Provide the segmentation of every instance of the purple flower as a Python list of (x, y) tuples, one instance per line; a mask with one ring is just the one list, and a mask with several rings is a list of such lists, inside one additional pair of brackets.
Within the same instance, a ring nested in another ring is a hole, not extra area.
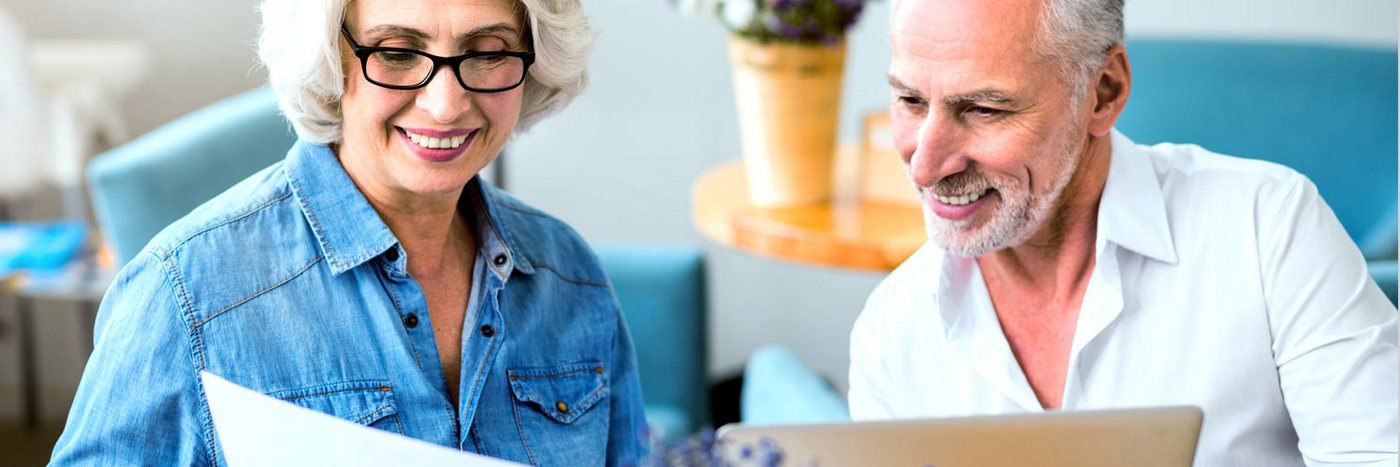
[(868, 0), (661, 0), (689, 14), (707, 11), (718, 16), (737, 35), (763, 43), (774, 41), (813, 44), (828, 44), (838, 43), (848, 29), (855, 23)]
[(805, 31), (803, 28), (788, 23), (779, 16), (775, 14), (770, 13), (765, 15), (765, 24), (768, 30), (772, 31), (776, 35), (780, 37), (792, 40), (797, 40), (802, 38)]

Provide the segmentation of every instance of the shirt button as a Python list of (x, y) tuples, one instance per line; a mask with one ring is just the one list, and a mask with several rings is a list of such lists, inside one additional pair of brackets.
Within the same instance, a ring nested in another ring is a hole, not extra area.
[(494, 257), (493, 261), (494, 265), (498, 266), (502, 266), (506, 264), (507, 260), (507, 256), (503, 254), (499, 254)]
[(495, 334), (494, 328), (490, 325), (484, 325), (479, 328), (481, 335), (485, 337), (490, 338)]
[(568, 407), (566, 403), (559, 401), (560, 402), (556, 402), (556, 408), (559, 412), (564, 413), (568, 411)]
[(418, 324), (419, 320), (416, 314), (410, 314), (405, 317), (403, 321), (405, 326), (410, 329), (415, 328)]
[(384, 256), (387, 261), (392, 262), (396, 262), (399, 258), (399, 253), (397, 247), (393, 247), (385, 252)]

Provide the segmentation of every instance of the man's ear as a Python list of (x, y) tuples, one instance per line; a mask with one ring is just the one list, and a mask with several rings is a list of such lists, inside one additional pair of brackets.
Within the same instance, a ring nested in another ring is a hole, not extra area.
[(1092, 89), (1092, 109), (1087, 127), (1090, 134), (1096, 137), (1104, 137), (1109, 134), (1127, 102), (1131, 87), (1131, 73), (1125, 47), (1120, 43), (1112, 47), (1108, 52), (1104, 63), (1096, 74)]

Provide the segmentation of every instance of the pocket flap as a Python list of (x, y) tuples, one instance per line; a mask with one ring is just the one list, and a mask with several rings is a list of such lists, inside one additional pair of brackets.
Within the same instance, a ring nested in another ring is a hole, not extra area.
[(555, 421), (566, 424), (571, 423), (608, 395), (607, 377), (603, 365), (597, 362), (582, 362), (553, 368), (533, 369), (509, 369), (507, 373), (511, 388), (516, 399), (535, 406), (543, 413)]
[(304, 407), (367, 426), (385, 418), (396, 415), (396, 409), (393, 399), (392, 389), (387, 381), (352, 381), (298, 389), (274, 392), (270, 396)]

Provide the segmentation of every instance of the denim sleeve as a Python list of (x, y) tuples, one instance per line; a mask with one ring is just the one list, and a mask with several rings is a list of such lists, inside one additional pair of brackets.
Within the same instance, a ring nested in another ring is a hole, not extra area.
[(624, 318), (619, 309), (615, 311), (617, 329), (613, 345), (613, 359), (610, 383), (611, 387), (611, 418), (609, 426), (607, 465), (637, 465), (645, 454), (645, 444), (643, 440), (643, 432), (646, 425), (643, 403), (634, 347)]
[(208, 465), (214, 449), (200, 387), (196, 387), (198, 365), (190, 348), (195, 341), (187, 321), (179, 276), (166, 271), (156, 256), (147, 252), (132, 261), (119, 275), (102, 301), (94, 334), (94, 350), (86, 366), (63, 433), (52, 451), (51, 465), (160, 465), (173, 466)]

